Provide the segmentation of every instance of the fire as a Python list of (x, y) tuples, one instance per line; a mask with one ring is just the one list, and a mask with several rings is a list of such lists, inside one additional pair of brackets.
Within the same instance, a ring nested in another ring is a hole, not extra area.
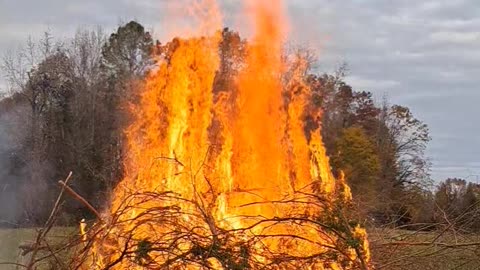
[[(337, 205), (347, 204), (351, 198), (350, 191), (343, 178), (335, 179), (331, 171), (319, 130), (307, 131), (303, 120), (311, 92), (304, 80), (305, 61), (295, 57), (288, 65), (283, 56), (283, 43), (287, 24), (280, 4), (267, 6), (266, 1), (249, 1), (254, 29), (254, 35), (247, 45), (245, 59), (236, 78), (234, 89), (214, 91), (213, 86), (221, 64), (218, 50), (221, 39), (220, 33), (171, 41), (171, 53), (147, 80), (137, 105), (132, 106), (133, 122), (126, 130), (128, 156), (125, 160), (125, 177), (115, 190), (110, 209), (110, 217), (95, 234), (87, 262), (87, 269), (227, 269), (353, 269), (359, 266), (368, 268), (368, 248), (365, 231), (357, 225), (344, 230), (328, 228), (329, 224), (341, 223), (342, 217), (329, 214), (335, 211)], [(214, 1), (207, 1), (208, 15), (219, 14)], [(358, 242), (354, 245), (347, 246), (339, 244), (346, 236)], [(205, 19), (205, 25), (212, 28), (212, 21), (220, 21), (216, 18)]]

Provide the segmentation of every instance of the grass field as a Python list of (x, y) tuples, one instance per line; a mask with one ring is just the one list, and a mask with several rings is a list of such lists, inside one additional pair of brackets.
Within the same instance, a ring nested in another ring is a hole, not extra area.
[[(15, 262), (22, 263), (23, 261), (20, 255), (21, 251), (18, 247), (21, 243), (26, 243), (33, 240), (36, 234), (36, 230), (32, 229), (0, 229), (0, 263), (9, 262)], [(14, 266), (0, 265), (0, 269), (16, 269)]]
[[(5, 263), (18, 263), (22, 264), (28, 261), (28, 256), (25, 257), (21, 256), (21, 250), (18, 248), (20, 244), (31, 243), (35, 240), (37, 233), (37, 229), (27, 228), (23, 228), (21, 229), (0, 229), (0, 270), (21, 269), (13, 265), (2, 264)], [(49, 233), (47, 240), (50, 243), (58, 243), (68, 235), (74, 234), (74, 229), (72, 228), (54, 227)]]
[[(468, 245), (471, 243), (480, 243), (480, 235), (475, 235), (455, 234), (450, 232), (439, 236), (439, 232), (416, 232), (403, 230), (381, 229), (371, 229), (369, 232), (369, 239), (373, 260), (377, 269), (400, 270), (414, 270), (418, 269), (425, 270), (471, 270), (480, 269), (480, 245)], [(17, 247), (22, 243), (32, 242), (36, 236), (36, 229), (0, 229), (0, 263), (5, 262), (11, 262), (24, 263), (29, 259), (20, 256), (21, 251)], [(59, 242), (67, 236), (76, 233), (76, 228), (67, 228), (57, 227), (52, 229), (47, 240), (51, 243)], [(0, 264), (0, 270), (21, 269), (11, 265)], [(434, 239), (436, 244), (425, 244), (431, 243)]]
[(373, 260), (377, 269), (400, 270), (414, 270), (418, 269), (425, 270), (473, 270), (480, 269), (480, 235), (476, 234), (463, 234), (451, 232), (446, 233), (436, 232), (419, 232), (403, 230), (381, 229), (374, 229), (369, 231), (369, 239)]

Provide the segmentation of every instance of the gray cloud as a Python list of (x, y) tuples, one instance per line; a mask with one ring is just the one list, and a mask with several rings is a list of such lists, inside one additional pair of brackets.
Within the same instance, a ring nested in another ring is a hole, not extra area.
[[(476, 125), (476, 118), (480, 113), (480, 93), (477, 89), (478, 77), (480, 70), (480, 18), (480, 6), (476, 0), (394, 1), (371, 0), (327, 1), (293, 0), (287, 1), (287, 10), (292, 23), (290, 38), (298, 43), (306, 44), (316, 50), (320, 58), (319, 70), (331, 71), (342, 61), (348, 62), (351, 74), (347, 79), (356, 89), (372, 91), (380, 97), (386, 93), (393, 102), (409, 106), (416, 116), (429, 124), (433, 140), (428, 151), (433, 163), (433, 176), (437, 179), (453, 176), (466, 176), (480, 173), (480, 140), (477, 134), (480, 130)], [(107, 31), (113, 30), (122, 20), (137, 19), (162, 38), (169, 34), (165, 22), (172, 19), (168, 8), (172, 1), (144, 0), (87, 0), (81, 1), (49, 0), (42, 1), (24, 0), (0, 0), (0, 54), (23, 42), (28, 35), (37, 36), (50, 27), (55, 35), (62, 37), (72, 35), (77, 27), (103, 25)], [(242, 2), (237, 0), (220, 2), (227, 24), (239, 28), (244, 25), (243, 19), (237, 12)], [(182, 17), (173, 24), (181, 24)]]

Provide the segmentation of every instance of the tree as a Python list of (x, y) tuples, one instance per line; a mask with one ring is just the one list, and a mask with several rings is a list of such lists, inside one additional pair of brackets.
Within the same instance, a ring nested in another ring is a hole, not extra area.
[(427, 125), (414, 117), (410, 110), (406, 107), (397, 105), (393, 105), (387, 110), (384, 123), (388, 128), (386, 142), (391, 146), (394, 152), (395, 161), (394, 165), (397, 172), (394, 185), (401, 186), (411, 184), (425, 184), (429, 177), (429, 164), (424, 155), (427, 143), (430, 141), (429, 130)]
[(343, 130), (342, 135), (335, 142), (335, 148), (336, 154), (332, 156), (332, 166), (338, 170), (344, 171), (347, 180), (352, 190), (352, 194), (357, 201), (361, 201), (363, 205), (374, 206), (369, 204), (374, 202), (376, 184), (380, 167), (379, 160), (376, 151), (375, 146), (371, 141), (364, 130), (359, 127), (350, 127)]
[[(310, 111), (315, 111), (319, 109), (322, 111), (321, 126), (322, 136), (328, 155), (334, 154), (334, 148), (335, 140), (339, 137), (342, 130), (350, 125), (349, 121), (351, 110), (350, 111), (353, 95), (352, 88), (343, 81), (344, 71), (342, 67), (335, 75), (330, 75), (326, 74), (320, 75), (316, 75), (312, 74), (308, 75), (306, 81), (312, 92), (312, 97), (308, 106), (316, 108)], [(317, 129), (318, 125), (314, 117), (310, 115), (306, 115), (305, 119), (307, 132)]]
[[(18, 195), (29, 215), (18, 218), (33, 224), (41, 222), (46, 216), (50, 197), (51, 186), (56, 184), (55, 179), (64, 175), (69, 170), (74, 170), (78, 179), (72, 183), (75, 188), (97, 207), (105, 202), (107, 190), (112, 189), (115, 182), (121, 179), (122, 130), (127, 123), (126, 110), (122, 105), (134, 101), (136, 88), (140, 86), (143, 79), (155, 63), (153, 40), (140, 24), (132, 22), (120, 27), (107, 40), (101, 30), (93, 31), (79, 30), (70, 42), (55, 43), (48, 32), (38, 44), (30, 39), (25, 49), (16, 56), (5, 56), (2, 66), (13, 93), (7, 103), (22, 110), (15, 122), (22, 123), (25, 127), (16, 124), (7, 132), (25, 134), (17, 137), (19, 149), (13, 149), (24, 165), (22, 183)], [(87, 212), (81, 210), (77, 213), (79, 205), (69, 202), (70, 213), (81, 215)], [(9, 168), (14, 165), (2, 161)], [(33, 192), (42, 196), (32, 196)]]
[[(320, 107), (322, 111), (322, 135), (328, 154), (336, 157), (336, 162), (331, 163), (335, 170), (342, 169), (338, 167), (343, 156), (339, 156), (338, 142), (349, 128), (355, 127), (362, 129), (366, 136), (373, 144), (373, 151), (377, 157), (378, 165), (374, 170), (378, 170), (372, 189), (375, 190), (376, 201), (383, 202), (377, 205), (376, 216), (381, 216), (378, 220), (389, 222), (398, 217), (406, 217), (408, 212), (418, 206), (417, 202), (426, 198), (418, 189), (428, 188), (429, 182), (429, 164), (424, 154), (427, 143), (430, 139), (427, 125), (414, 117), (410, 110), (406, 107), (396, 105), (391, 106), (385, 101), (380, 107), (374, 102), (372, 93), (365, 91), (356, 91), (342, 80), (346, 73), (346, 67), (342, 66), (334, 75), (308, 75), (307, 81), (313, 92), (312, 100), (307, 106)], [(306, 121), (307, 132), (316, 128), (318, 124), (307, 114)], [(415, 204), (407, 205), (407, 198), (415, 198)], [(350, 163), (351, 167), (360, 170), (361, 164)], [(413, 219), (409, 217), (402, 222)], [(310, 109), (306, 111), (316, 111)]]
[[(378, 124), (378, 117), (380, 113), (380, 109), (375, 104), (372, 93), (364, 91), (356, 91), (349, 85), (343, 81), (347, 67), (344, 65), (338, 69), (334, 75), (308, 75), (306, 81), (312, 90), (313, 94), (310, 106), (316, 107), (320, 107), (322, 111), (322, 133), (325, 145), (329, 154), (334, 154), (334, 149), (335, 139), (339, 137), (343, 129), (355, 126), (361, 127), (366, 131), (368, 136), (372, 137), (376, 132)], [(307, 127), (312, 126), (310, 129), (315, 127), (307, 116)]]
[(469, 230), (478, 230), (480, 227), (478, 224), (480, 220), (480, 184), (468, 183), (466, 180), (457, 178), (448, 178), (439, 185), (435, 193), (435, 203), (437, 207), (436, 219), (438, 223), (442, 223), (447, 222), (456, 229)]
[(378, 117), (380, 113), (380, 109), (376, 105), (373, 99), (373, 93), (364, 91), (359, 92), (355, 91), (352, 96), (351, 113), (350, 119), (351, 125), (358, 125), (362, 127), (367, 133), (369, 137), (374, 137), (377, 130), (378, 122)]
[(243, 60), (245, 56), (245, 47), (246, 41), (242, 40), (238, 32), (233, 31), (228, 28), (224, 28), (221, 33), (222, 38), (219, 44), (220, 67), (216, 74), (214, 84), (214, 92), (223, 91), (231, 91), (235, 89), (235, 75), (237, 75), (239, 71), (242, 66)]
[[(15, 149), (16, 155), (25, 166), (22, 175), (23, 180), (17, 191), (24, 209), (22, 217), (24, 223), (35, 224), (42, 221), (50, 203), (50, 186), (60, 163), (67, 161), (68, 152), (65, 148), (65, 143), (72, 132), (68, 124), (71, 116), (69, 105), (69, 101), (73, 95), (73, 87), (75, 80), (71, 61), (62, 49), (58, 48), (54, 51), (45, 52), (46, 58), (27, 72), (27, 81), (19, 85), (19, 91), (12, 95), (11, 101), (15, 102), (13, 106), (19, 108), (24, 108), (23, 113), (14, 121), (23, 123), (23, 128), (14, 124), (8, 132), (13, 135), (21, 129), (25, 133), (17, 138), (21, 147)], [(15, 162), (12, 166), (19, 163)]]
[(124, 25), (119, 27), (116, 32), (112, 33), (102, 48), (100, 63), (101, 78), (102, 84), (98, 86), (100, 88), (99, 93), (97, 110), (96, 115), (98, 115), (97, 124), (102, 126), (95, 135), (96, 139), (95, 146), (102, 150), (97, 151), (95, 159), (102, 171), (100, 173), (103, 185), (111, 189), (122, 176), (123, 128), (128, 125), (128, 103), (137, 100), (136, 94), (149, 70), (154, 67), (156, 61), (154, 54), (156, 47), (149, 32), (145, 31), (144, 27), (134, 20)]
[(112, 77), (118, 79), (128, 80), (132, 78), (141, 78), (150, 70), (155, 63), (153, 56), (154, 50), (155, 48), (153, 40), (149, 32), (146, 32), (142, 25), (134, 21), (130, 21), (130, 22), (118, 28), (116, 32), (111, 34), (108, 40), (103, 47), (101, 61), (104, 72), (106, 72), (108, 77)]

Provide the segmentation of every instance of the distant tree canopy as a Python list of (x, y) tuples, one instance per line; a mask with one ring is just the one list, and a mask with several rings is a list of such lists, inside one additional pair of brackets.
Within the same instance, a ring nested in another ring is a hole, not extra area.
[[(168, 61), (170, 52), (178, 40), (163, 44), (154, 40), (141, 24), (132, 21), (121, 26), (107, 38), (101, 30), (93, 31), (79, 30), (71, 40), (53, 45), (48, 34), (38, 45), (30, 42), (18, 60), (30, 55), (29, 61), (17, 61), (11, 57), (4, 61), (3, 70), (15, 92), (0, 101), (0, 124), (10, 127), (8, 137), (16, 142), (6, 149), (0, 149), (2, 156), (16, 157), (10, 160), (8, 177), (0, 174), (0, 184), (9, 192), (18, 192), (18, 214), (10, 217), (10, 224), (33, 225), (42, 222), (57, 190), (56, 181), (66, 175), (70, 170), (75, 172), (72, 184), (79, 193), (99, 208), (105, 205), (110, 191), (122, 177), (123, 129), (128, 123), (128, 102), (136, 102), (136, 94), (148, 72), (155, 67), (159, 58)], [(312, 88), (313, 96), (306, 106), (304, 118), (306, 133), (321, 125), (322, 134), (335, 173), (343, 171), (352, 189), (356, 204), (365, 205), (364, 217), (375, 216), (384, 223), (403, 217), (405, 222), (413, 222), (420, 216), (418, 202), (433, 205), (433, 194), (427, 190), (429, 165), (424, 153), (427, 144), (430, 139), (427, 125), (415, 118), (408, 108), (387, 103), (377, 104), (370, 92), (355, 90), (344, 81), (345, 68), (341, 68), (334, 74), (314, 74), (307, 66), (303, 71), (306, 83)], [(221, 31), (222, 39), (219, 46), (220, 66), (214, 81), (214, 91), (227, 91), (235, 87), (235, 76), (242, 67), (247, 42), (237, 33), (226, 28)], [(90, 214), (79, 205), (70, 200), (64, 222), (69, 223)], [(465, 202), (457, 203), (437, 192), (434, 200), (446, 207), (464, 207)], [(469, 202), (476, 200), (477, 188), (466, 186), (464, 197)], [(30, 66), (17, 66), (21, 62), (31, 62)], [(308, 52), (298, 50), (298, 54), (311, 56)], [(317, 115), (319, 111), (323, 111), (320, 124)], [(434, 216), (431, 207), (426, 207), (430, 215)], [(452, 215), (458, 215), (458, 210), (452, 210)], [(35, 193), (43, 196), (29, 196)]]
[(480, 184), (470, 183), (463, 179), (455, 178), (448, 178), (438, 186), (434, 197), (436, 206), (435, 213), (435, 219), (439, 222), (446, 219), (453, 227), (465, 230), (480, 230)]
[(375, 102), (372, 93), (365, 91), (356, 91), (343, 80), (345, 73), (345, 67), (341, 67), (335, 74), (308, 75), (307, 81), (315, 93), (310, 106), (319, 106), (322, 110), (322, 134), (327, 151), (332, 160), (331, 164), (335, 172), (343, 171), (354, 195), (354, 199), (359, 206), (359, 212), (363, 212), (363, 216), (371, 216), (382, 223), (396, 223), (413, 222), (411, 215), (418, 216), (411, 211), (419, 208), (415, 205), (417, 200), (405, 200), (419, 189), (423, 190), (428, 188), (431, 183), (429, 175), (429, 163), (425, 155), (425, 149), (430, 139), (427, 125), (415, 118), (409, 109), (403, 106), (391, 105), (385, 100), (379, 104)]
[(144, 76), (146, 72), (150, 69), (155, 62), (154, 58), (152, 56), (155, 49), (153, 40), (149, 32), (145, 31), (144, 27), (135, 21), (131, 21), (125, 25), (118, 28), (116, 32), (112, 33), (102, 48), (102, 52), (101, 65), (103, 70), (107, 75), (108, 77), (112, 77), (118, 80), (129, 80), (133, 77), (140, 78)]
[(380, 166), (380, 161), (373, 142), (368, 137), (363, 129), (359, 127), (350, 127), (343, 130), (341, 135), (335, 141), (334, 147), (336, 152), (332, 156), (331, 163), (334, 168), (343, 170), (351, 188), (353, 193), (358, 198), (373, 198), (376, 192), (375, 188), (378, 177)]

